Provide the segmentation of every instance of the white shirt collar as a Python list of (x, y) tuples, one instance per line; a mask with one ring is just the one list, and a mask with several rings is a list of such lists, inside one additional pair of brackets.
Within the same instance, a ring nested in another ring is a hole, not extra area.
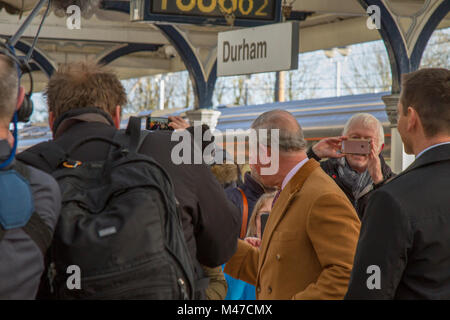
[(427, 151), (433, 148), (437, 147), (441, 145), (450, 144), (450, 142), (444, 142), (442, 143), (436, 144), (429, 147), (421, 151), (416, 157), (416, 159), (418, 158)]
[(305, 159), (300, 162), (293, 168), (291, 170), (286, 176), (283, 181), (281, 188), (281, 189), (285, 189), (284, 188), (292, 178), (300, 169), (309, 159), (307, 156)]

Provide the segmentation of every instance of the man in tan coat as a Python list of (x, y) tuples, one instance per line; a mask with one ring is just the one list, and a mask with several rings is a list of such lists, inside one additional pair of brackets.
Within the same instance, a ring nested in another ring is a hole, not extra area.
[[(260, 158), (253, 167), (265, 185), (278, 187), (281, 191), (275, 202), (264, 232), (259, 249), (245, 241), (239, 240), (237, 252), (226, 265), (225, 272), (234, 277), (255, 285), (257, 299), (342, 299), (347, 290), (360, 229), (360, 221), (353, 207), (345, 195), (335, 183), (321, 168), (317, 161), (306, 157), (306, 145), (301, 127), (296, 120), (289, 112), (281, 110), (273, 110), (260, 115), (252, 125), (252, 129), (279, 129), (279, 165), (276, 174), (264, 175), (264, 169), (272, 164), (262, 165)], [(266, 144), (268, 154), (274, 154), (274, 149), (269, 140)], [(263, 143), (259, 140), (258, 147)]]

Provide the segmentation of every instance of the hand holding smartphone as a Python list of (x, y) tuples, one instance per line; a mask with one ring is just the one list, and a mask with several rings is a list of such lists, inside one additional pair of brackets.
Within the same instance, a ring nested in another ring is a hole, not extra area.
[(366, 155), (370, 154), (371, 148), (370, 144), (370, 140), (362, 139), (350, 139), (342, 141), (342, 152), (345, 154), (361, 154)]
[(168, 124), (171, 122), (168, 118), (158, 117), (153, 117), (149, 116), (146, 120), (146, 129), (149, 130), (155, 131), (156, 130), (173, 130), (173, 128)]

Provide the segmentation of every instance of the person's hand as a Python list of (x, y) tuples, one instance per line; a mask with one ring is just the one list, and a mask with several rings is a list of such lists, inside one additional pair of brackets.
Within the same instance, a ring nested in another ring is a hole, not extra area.
[(169, 122), (168, 126), (172, 127), (174, 130), (179, 129), (185, 129), (191, 126), (190, 125), (190, 124), (180, 116), (169, 116), (168, 119), (172, 122)]
[(334, 137), (326, 138), (321, 140), (316, 144), (312, 148), (313, 152), (320, 158), (340, 158), (345, 156), (345, 154), (341, 153), (342, 141), (349, 139), (345, 136), (340, 136), (338, 137)]
[(248, 237), (243, 240), (245, 241), (254, 247), (259, 248), (261, 244), (261, 239), (254, 237)]
[(371, 150), (369, 155), (368, 166), (367, 168), (369, 173), (371, 176), (374, 183), (377, 184), (383, 181), (383, 176), (381, 168), (381, 164), (379, 156), (374, 145), (372, 141), (370, 143), (370, 148)]

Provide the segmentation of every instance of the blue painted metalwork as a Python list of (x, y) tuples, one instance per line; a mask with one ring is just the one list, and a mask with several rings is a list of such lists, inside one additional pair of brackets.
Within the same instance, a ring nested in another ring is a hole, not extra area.
[(117, 49), (112, 51), (100, 59), (99, 63), (102, 64), (108, 64), (117, 59), (125, 55), (126, 55), (138, 52), (147, 51), (157, 51), (157, 50), (164, 45), (160, 44), (156, 44), (134, 43), (129, 43)]
[(103, 0), (100, 5), (101, 9), (115, 11), (128, 14), (130, 13), (130, 2), (128, 1), (107, 0), (106, 0)]
[(381, 28), (378, 30), (385, 44), (390, 62), (392, 77), (392, 93), (400, 93), (400, 86), (401, 74), (410, 72), (412, 70), (403, 39), (399, 30), (393, 18), (381, 0), (358, 0), (366, 10), (369, 5), (375, 5), (380, 8), (381, 16)]
[(31, 71), (38, 71), (42, 70), (40, 68), (36, 63), (33, 62), (29, 64), (31, 69)]
[[(31, 70), (32, 71), (41, 71), (41, 69), (35, 62), (31, 62), (30, 64), (29, 62), (29, 66)], [(26, 57), (24, 56), (20, 56), (18, 57), (21, 62), (23, 62), (24, 61)]]
[(170, 25), (160, 24), (155, 25), (161, 30), (175, 48), (180, 55), (189, 73), (197, 101), (198, 108), (210, 108), (212, 105), (212, 99), (215, 83), (217, 79), (216, 71), (217, 67), (217, 63), (216, 61), (209, 75), (204, 75), (202, 66), (200, 62), (189, 44), (182, 34), (174, 27)]
[(390, 61), (392, 77), (392, 93), (400, 93), (401, 74), (414, 71), (418, 69), (420, 65), (420, 61), (428, 41), (434, 31), (439, 23), (447, 14), (450, 10), (450, 1), (444, 1), (434, 12), (421, 32), (413, 50), (411, 57), (408, 57), (406, 45), (396, 23), (384, 4), (381, 0), (358, 0), (365, 9), (371, 5), (375, 5), (380, 8), (381, 16), (381, 29), (378, 30), (386, 46)]
[(212, 105), (212, 100), (215, 87), (215, 85), (217, 78), (217, 58), (210, 73), (208, 79), (206, 83), (206, 88), (205, 97), (201, 100), (203, 100), (203, 102), (200, 106), (201, 109), (203, 105), (204, 106), (207, 107), (211, 107)]
[[(55, 70), (53, 66), (49, 60), (42, 54), (37, 50), (35, 49), (30, 57), (39, 68), (41, 70), (49, 77), (52, 75)], [(18, 41), (15, 46), (16, 49), (24, 53), (28, 52), (30, 48), (30, 46), (24, 42), (20, 41)], [(32, 69), (34, 72), (35, 70), (35, 66), (34, 68), (31, 63)]]
[[(189, 73), (193, 87), (194, 92), (197, 102), (198, 108), (210, 108), (212, 105), (212, 99), (217, 78), (216, 69), (217, 71), (217, 62), (215, 62), (209, 75), (205, 76), (200, 62), (189, 44), (182, 34), (175, 28), (171, 25), (161, 24), (155, 24), (163, 33), (175, 48), (183, 61)], [(128, 1), (122, 1), (106, 0), (102, 2), (102, 8), (106, 10), (111, 10), (129, 14), (130, 10), (130, 6)], [(111, 53), (116, 59), (121, 52)], [(105, 63), (105, 59), (111, 59), (111, 57), (105, 57), (100, 60)]]
[(429, 18), (425, 26), (420, 34), (418, 38), (411, 56), (412, 65), (417, 69), (419, 68), (421, 59), (424, 51), (429, 40), (433, 33), (436, 29), (439, 24), (450, 11), (450, 1), (447, 0), (441, 3), (440, 5)]

